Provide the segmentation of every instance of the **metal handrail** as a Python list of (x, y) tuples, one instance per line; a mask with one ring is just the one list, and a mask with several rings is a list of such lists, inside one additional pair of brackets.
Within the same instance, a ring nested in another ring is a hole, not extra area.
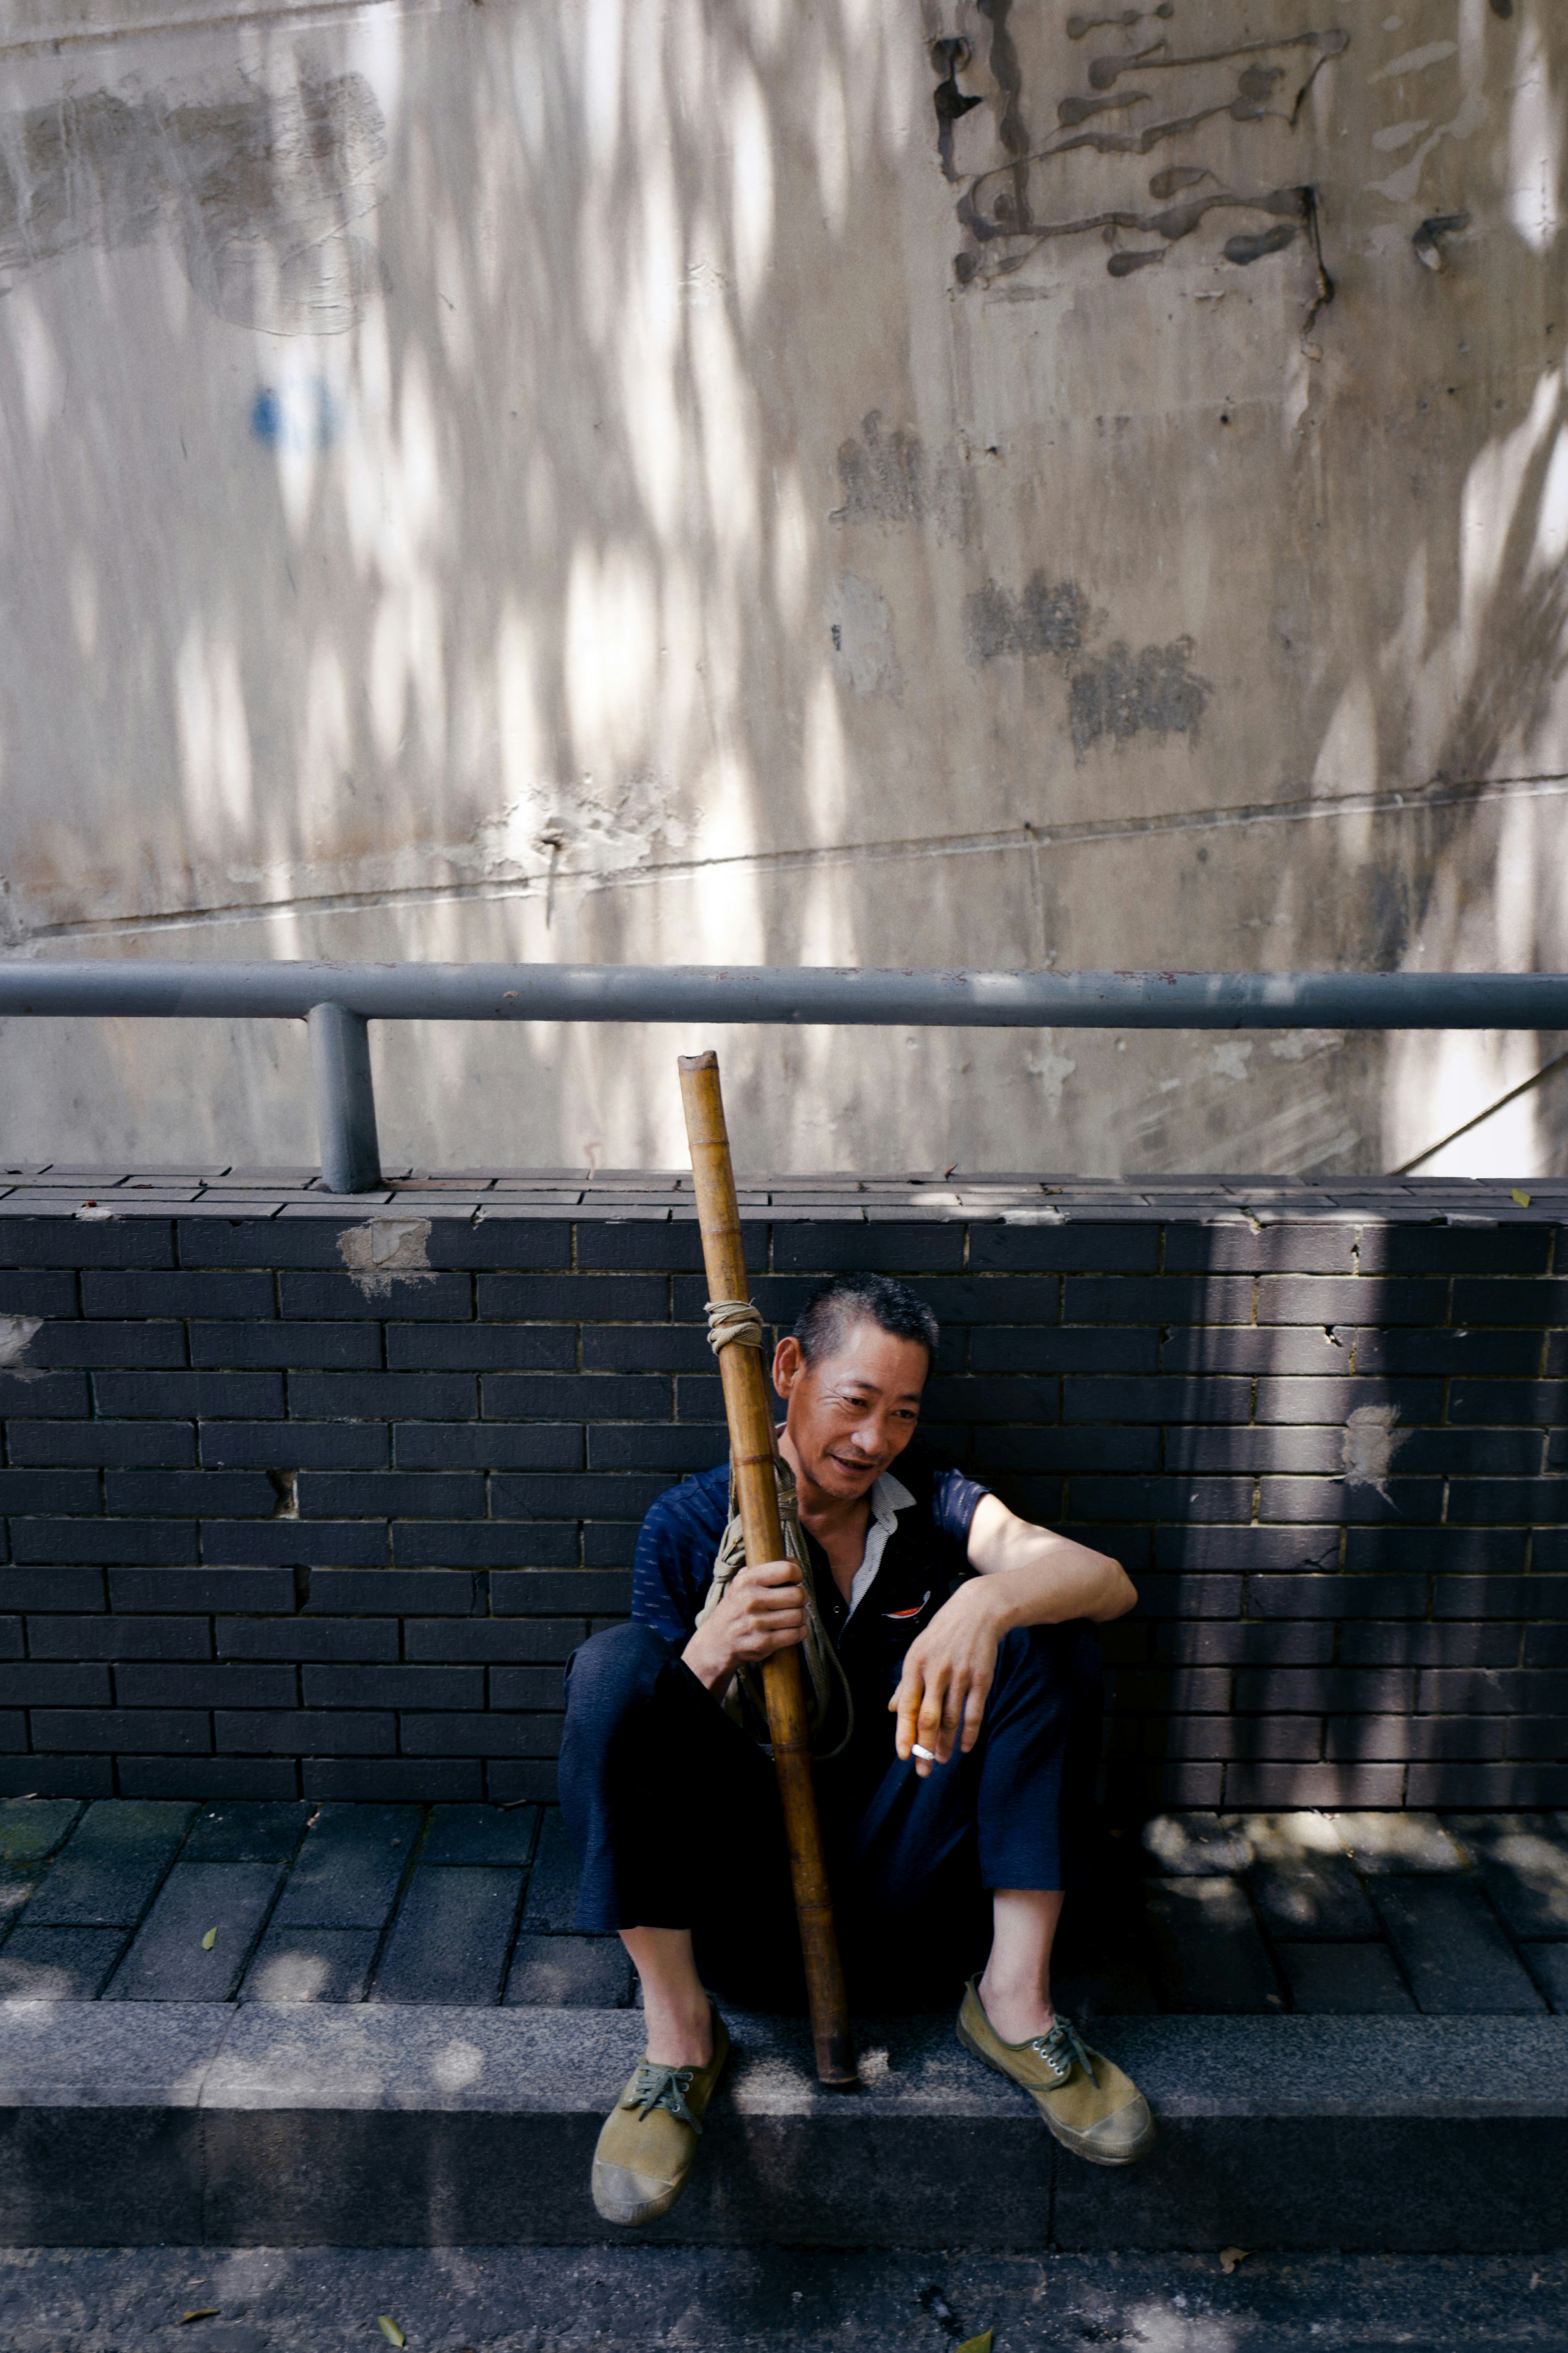
[(0, 959), (0, 1017), (113, 1016), (180, 1018), (307, 1018), (310, 1029), (323, 1181), (331, 1191), (366, 1191), (381, 1182), (367, 1023), (373, 1019), (424, 1019), (1149, 1029), (1475, 1029), (1568, 1030), (1568, 974), (1083, 972), (539, 965), (363, 965), (282, 961), (258, 964)]

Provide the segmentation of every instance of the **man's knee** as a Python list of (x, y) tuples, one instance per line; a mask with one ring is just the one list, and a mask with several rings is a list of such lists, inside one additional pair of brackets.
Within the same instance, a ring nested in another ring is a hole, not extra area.
[(592, 1637), (571, 1655), (565, 1672), (565, 1695), (568, 1724), (579, 1728), (590, 1725), (606, 1732), (628, 1714), (650, 1703), (660, 1674), (676, 1652), (672, 1641), (645, 1625), (628, 1620)]
[(1062, 1624), (1042, 1624), (1014, 1629), (1003, 1639), (997, 1655), (996, 1685), (1014, 1682), (1058, 1700), (1065, 1699), (1072, 1709), (1099, 1704), (1103, 1683), (1102, 1653), (1092, 1626), (1084, 1620)]

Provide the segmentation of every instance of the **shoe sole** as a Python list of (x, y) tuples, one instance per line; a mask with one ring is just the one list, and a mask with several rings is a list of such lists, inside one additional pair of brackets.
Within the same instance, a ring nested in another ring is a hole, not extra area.
[(1152, 2151), (1156, 2137), (1152, 2124), (1145, 2137), (1129, 2151), (1110, 2157), (1084, 2146), (1084, 2138), (1058, 2123), (1030, 2086), (1022, 2084), (985, 2051), (960, 2019), (956, 2028), (957, 2038), (963, 2047), (984, 2064), (1031, 2096), (1045, 2125), (1058, 2143), (1080, 2160), (1109, 2169), (1120, 2169), (1141, 2160)]

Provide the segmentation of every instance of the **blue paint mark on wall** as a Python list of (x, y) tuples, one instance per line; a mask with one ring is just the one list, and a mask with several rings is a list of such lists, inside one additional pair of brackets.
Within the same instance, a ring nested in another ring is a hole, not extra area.
[(249, 414), (252, 437), (268, 446), (289, 453), (326, 451), (339, 439), (341, 415), (330, 386), (319, 375), (262, 387), (255, 396)]

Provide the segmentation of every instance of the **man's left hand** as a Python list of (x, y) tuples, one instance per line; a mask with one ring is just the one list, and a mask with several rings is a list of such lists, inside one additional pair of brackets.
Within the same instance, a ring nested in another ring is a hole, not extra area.
[[(979, 1736), (984, 1710), (994, 1675), (998, 1645), (1012, 1619), (997, 1588), (1003, 1580), (980, 1576), (961, 1585), (911, 1644), (905, 1657), (900, 1687), (888, 1704), (897, 1714), (896, 1747), (900, 1760), (908, 1760), (918, 1745), (945, 1765), (955, 1752), (969, 1753)], [(916, 1772), (924, 1778), (932, 1768), (931, 1761), (916, 1756)]]

